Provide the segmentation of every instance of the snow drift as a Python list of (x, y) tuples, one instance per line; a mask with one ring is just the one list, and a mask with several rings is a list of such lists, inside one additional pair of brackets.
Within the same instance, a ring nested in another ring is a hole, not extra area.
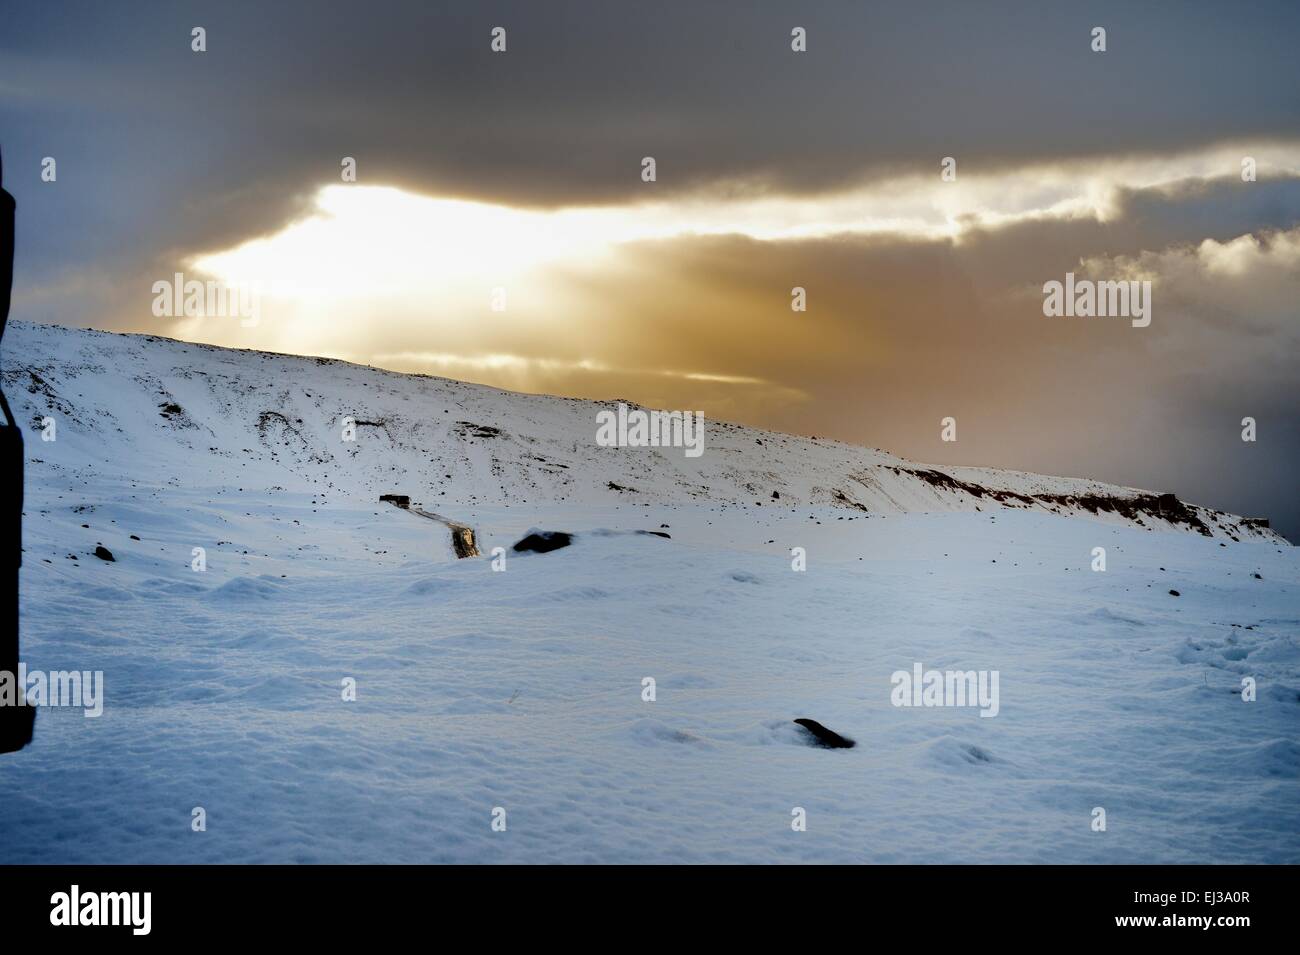
[[(23, 658), (31, 671), (103, 673), (100, 716), (72, 707), (42, 708), (31, 747), (0, 760), (0, 840), (7, 862), (1300, 862), (1300, 559), (1281, 538), (1230, 515), (1096, 482), (981, 469), (924, 467), (872, 449), (711, 423), (702, 458), (670, 450), (600, 448), (594, 440), (596, 403), (535, 396), (327, 361), (16, 323), (4, 341), (4, 388), (29, 432), (22, 582)], [(998, 674), (995, 708), (895, 706), (890, 675), (916, 668)], [(571, 544), (539, 555), (511, 550), (536, 529), (571, 532)], [(478, 555), (457, 559), (447, 526), (472, 526)], [(800, 718), (857, 745), (821, 747)]]

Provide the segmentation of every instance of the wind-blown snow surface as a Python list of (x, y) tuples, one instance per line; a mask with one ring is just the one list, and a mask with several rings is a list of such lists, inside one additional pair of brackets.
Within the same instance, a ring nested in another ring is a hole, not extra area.
[[(5, 337), (4, 384), (22, 424), (55, 418), (56, 442), (29, 430), (23, 590), (24, 658), (30, 669), (105, 671), (105, 715), (45, 708), (29, 749), (0, 759), (0, 843), (9, 861), (52, 862), (796, 862), (1300, 862), (1300, 586), (1295, 548), (1226, 514), (1195, 509), (1205, 533), (1097, 502), (1135, 493), (1091, 482), (973, 469), (941, 469), (981, 494), (916, 476), (926, 469), (881, 452), (733, 427), (710, 428), (701, 460), (678, 452), (594, 447), (594, 405), (326, 362), (15, 323)], [(1000, 671), (1000, 713), (983, 719), (976, 708), (894, 708), (889, 676), (917, 661), (929, 668)], [(577, 532), (572, 546), (550, 553), (455, 561), (442, 527), (376, 501), (390, 490), (476, 528), (484, 555), (537, 527)], [(807, 716), (859, 742), (853, 750), (808, 747), (794, 718)], [(338, 439), (345, 415), (362, 421), (356, 443)], [(1258, 680), (1258, 700), (1242, 702), (1242, 676)], [(791, 808), (807, 809), (807, 832), (791, 831)], [(207, 832), (190, 831), (193, 807), (208, 811)], [(806, 548), (807, 572), (792, 571), (790, 548)], [(494, 806), (507, 809), (508, 831), (491, 831)], [(191, 570), (192, 548), (206, 548), (207, 571)], [(1107, 810), (1106, 832), (1090, 831), (1095, 806)], [(356, 678), (357, 701), (341, 700), (343, 678)], [(1106, 548), (1107, 572), (1089, 569), (1097, 546)], [(989, 489), (1031, 497), (1003, 507)], [(642, 678), (656, 679), (657, 700), (642, 701)], [(90, 556), (100, 542), (116, 556), (112, 564)]]

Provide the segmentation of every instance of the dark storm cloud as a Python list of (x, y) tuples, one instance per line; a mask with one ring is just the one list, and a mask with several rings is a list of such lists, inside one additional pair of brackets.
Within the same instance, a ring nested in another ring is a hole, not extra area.
[(1044, 276), (1032, 290), (1037, 297), (1042, 282), (1077, 267), (1081, 259), (1101, 255), (1122, 256), (1179, 245), (1196, 245), (1206, 239), (1225, 241), (1256, 231), (1288, 230), (1300, 223), (1300, 176), (1279, 175), (1271, 179), (1244, 184), (1239, 177), (1185, 180), (1167, 186), (1138, 189), (1120, 187), (1116, 190), (1114, 210), (1105, 221), (1092, 217), (1028, 219), (994, 228), (973, 227), (965, 233), (963, 255), (968, 273), (978, 282), (981, 293)]
[[(710, 3), (379, 3), (6, 3), (0, 33), (2, 126), (15, 169), (34, 170), (44, 154), (63, 158), (60, 191), (41, 191), (34, 175), (17, 183), (18, 197), (52, 245), (26, 246), (39, 263), (70, 264), (82, 251), (121, 259), (224, 246), (285, 222), (319, 183), (337, 181), (339, 158), (356, 156), (363, 181), (527, 205), (644, 198), (638, 163), (643, 154), (659, 159), (658, 194), (693, 189), (819, 191), (888, 171), (930, 169), (948, 154), (973, 173), (1043, 158), (1164, 151), (1217, 139), (1294, 134), (1300, 69), (1292, 44), (1300, 14), (1291, 3), (1237, 8), (1219, 4), (1072, 5), (1014, 4)], [(797, 56), (788, 49), (793, 25), (809, 30), (809, 53)], [(489, 52), (489, 30), (499, 24), (508, 29), (508, 53)], [(195, 24), (208, 29), (208, 53), (191, 53), (188, 33)], [(1088, 31), (1097, 24), (1108, 28), (1108, 52), (1090, 52)]]

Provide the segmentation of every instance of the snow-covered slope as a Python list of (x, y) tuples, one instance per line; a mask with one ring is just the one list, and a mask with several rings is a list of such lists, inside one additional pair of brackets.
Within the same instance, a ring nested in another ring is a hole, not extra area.
[[(823, 505), (851, 512), (876, 514), (1028, 508), (1156, 528), (1176, 527), (1222, 538), (1276, 540), (1276, 534), (1219, 511), (1161, 499), (1155, 493), (1090, 481), (991, 469), (918, 465), (883, 451), (708, 421), (703, 455), (693, 459), (677, 448), (598, 447), (596, 413), (617, 404), (521, 394), (434, 377), (402, 374), (330, 360), (218, 348), (147, 336), (123, 335), (14, 322), (4, 342), (4, 387), (21, 422), (38, 430), (42, 418), (55, 419), (60, 454), (34, 453), (49, 470), (92, 468), (98, 473), (140, 479), (139, 466), (147, 461), (150, 479), (220, 486), (256, 486), (315, 491), (328, 500), (370, 501), (391, 490), (440, 507), (567, 502), (652, 504), (721, 503), (786, 508)], [(356, 420), (356, 441), (343, 440), (345, 418)]]
[[(593, 405), (319, 361), (17, 323), (5, 336), (4, 386), (25, 426), (52, 418), (55, 441), (28, 430), (22, 590), (23, 661), (33, 671), (103, 671), (102, 716), (49, 706), (39, 713), (33, 745), (0, 759), (0, 845), (8, 862), (1300, 862), (1300, 550), (1236, 519), (1088, 482), (974, 469), (929, 469), (874, 451), (726, 426), (708, 430), (705, 454), (596, 447)], [(1000, 673), (997, 716), (969, 706), (896, 707), (892, 675), (916, 667)], [(392, 490), (476, 528), (482, 557), (457, 560), (445, 530), (376, 499)], [(509, 550), (531, 526), (575, 532), (573, 545), (544, 555)], [(793, 719), (809, 717), (858, 742), (854, 749), (815, 749)], [(343, 417), (358, 419), (357, 441), (341, 441)]]

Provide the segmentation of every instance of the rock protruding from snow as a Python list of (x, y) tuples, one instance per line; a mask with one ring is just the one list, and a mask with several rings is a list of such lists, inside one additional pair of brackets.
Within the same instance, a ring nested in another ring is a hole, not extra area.
[(556, 531), (545, 531), (533, 529), (523, 538), (513, 545), (513, 551), (521, 552), (548, 553), (569, 546), (574, 536), (568, 532)]
[(854, 740), (842, 736), (814, 720), (806, 718), (798, 718), (793, 721), (810, 733), (810, 744), (825, 748), (852, 748), (857, 744)]

